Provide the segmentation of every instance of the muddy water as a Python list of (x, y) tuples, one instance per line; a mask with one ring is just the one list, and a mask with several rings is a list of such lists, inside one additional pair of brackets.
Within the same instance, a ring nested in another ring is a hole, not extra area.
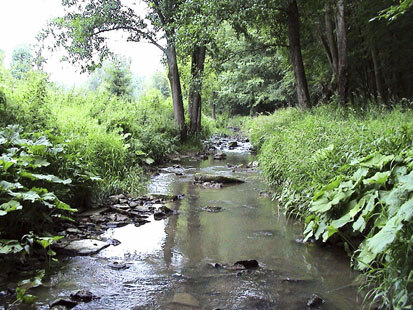
[[(282, 214), (278, 214), (276, 206), (269, 198), (261, 197), (258, 192), (266, 189), (257, 174), (250, 171), (232, 172), (225, 164), (245, 164), (253, 159), (249, 154), (240, 152), (230, 152), (226, 161), (186, 161), (182, 168), (169, 168), (152, 180), (149, 192), (184, 194), (184, 198), (169, 206), (179, 212), (165, 220), (155, 221), (139, 227), (131, 225), (107, 231), (106, 235), (122, 242), (119, 246), (112, 246), (91, 257), (76, 257), (64, 259), (61, 265), (53, 274), (46, 288), (41, 288), (35, 292), (40, 298), (39, 308), (47, 309), (47, 303), (60, 297), (68, 296), (73, 290), (86, 289), (101, 297), (87, 304), (80, 304), (74, 309), (305, 309), (307, 300), (315, 292), (327, 301), (321, 309), (358, 309), (357, 292), (352, 282), (357, 275), (350, 270), (348, 260), (343, 253), (328, 249), (321, 249), (313, 245), (298, 244), (295, 240), (301, 236), (302, 224), (286, 219)], [(244, 179), (247, 183), (216, 189), (207, 189), (193, 183), (193, 174), (198, 171), (234, 176)], [(261, 266), (255, 271), (233, 271), (212, 267), (210, 263), (232, 263), (246, 259), (256, 259)], [(201, 210), (206, 206), (219, 206), (224, 209), (218, 213), (212, 213)], [(125, 265), (126, 269), (116, 270), (109, 267), (114, 261)], [(181, 177), (173, 172), (181, 172)]]

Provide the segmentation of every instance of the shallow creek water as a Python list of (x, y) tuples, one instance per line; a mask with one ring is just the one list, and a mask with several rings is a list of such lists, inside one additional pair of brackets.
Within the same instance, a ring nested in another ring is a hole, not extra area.
[[(106, 231), (106, 236), (121, 241), (121, 245), (109, 247), (94, 256), (65, 258), (52, 275), (48, 285), (35, 291), (39, 298), (38, 308), (47, 309), (48, 303), (58, 298), (68, 296), (71, 292), (81, 289), (89, 290), (100, 298), (88, 303), (80, 303), (76, 309), (305, 309), (308, 298), (315, 292), (326, 301), (321, 309), (359, 309), (360, 305), (357, 299), (357, 289), (352, 283), (357, 274), (350, 269), (348, 258), (340, 251), (329, 248), (320, 248), (314, 245), (299, 244), (295, 241), (302, 231), (302, 223), (290, 220), (277, 211), (275, 202), (258, 194), (266, 188), (257, 173), (245, 170), (233, 172), (225, 164), (248, 164), (254, 157), (242, 151), (230, 151), (226, 160), (185, 161), (179, 169), (172, 168), (152, 178), (148, 192), (183, 194), (184, 198), (169, 205), (177, 214), (160, 221), (153, 221), (140, 227), (131, 225)], [(246, 180), (245, 184), (226, 186), (221, 189), (207, 189), (193, 183), (193, 173), (201, 172), (234, 176)], [(246, 259), (256, 259), (260, 265), (259, 269), (241, 272), (215, 268), (210, 263), (232, 263)], [(203, 212), (202, 207), (211, 205), (223, 207), (222, 211), (218, 213)], [(200, 307), (186, 306), (175, 302), (178, 296), (183, 296), (195, 306), (198, 302)], [(114, 262), (125, 263), (128, 269), (114, 270), (108, 266)], [(181, 177), (172, 172), (184, 172)]]

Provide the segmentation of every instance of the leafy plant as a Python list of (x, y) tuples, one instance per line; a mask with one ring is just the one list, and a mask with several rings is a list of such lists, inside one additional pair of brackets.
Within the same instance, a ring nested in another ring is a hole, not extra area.
[[(1, 237), (0, 244), (0, 253), (4, 255), (11, 254), (30, 255), (36, 243), (46, 250), (58, 237), (49, 236), (48, 228), (60, 220), (71, 220), (69, 215), (76, 211), (57, 197), (53, 190), (62, 191), (61, 188), (71, 185), (71, 179), (64, 179), (52, 174), (44, 172), (50, 164), (46, 157), (54, 157), (63, 152), (63, 147), (54, 145), (44, 136), (36, 137), (36, 135), (25, 137), (21, 135), (21, 129), (15, 125), (10, 125), (0, 131), (0, 233)], [(50, 255), (55, 254), (49, 251)]]
[[(398, 284), (388, 286), (386, 292), (387, 298), (395, 309), (404, 309), (412, 302), (411, 280), (413, 274), (411, 270), (406, 270), (406, 266), (411, 266), (413, 262), (411, 258), (412, 253), (413, 211), (413, 152), (404, 152), (399, 156), (376, 153), (354, 161), (350, 165), (358, 169), (350, 176), (340, 176), (314, 194), (310, 209), (311, 215), (306, 218), (305, 240), (312, 237), (326, 241), (337, 233), (355, 252), (353, 257), (355, 266), (358, 270), (376, 272), (379, 268), (384, 267), (389, 270), (399, 270), (398, 274), (392, 274), (392, 279), (397, 279)], [(356, 238), (363, 240), (358, 246), (351, 243)]]

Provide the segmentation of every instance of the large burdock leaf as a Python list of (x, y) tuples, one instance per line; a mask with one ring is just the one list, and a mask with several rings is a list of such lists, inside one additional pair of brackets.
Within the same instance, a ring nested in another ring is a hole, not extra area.
[(375, 185), (373, 184), (383, 185), (386, 183), (389, 178), (391, 174), (391, 171), (386, 171), (384, 172), (378, 172), (372, 177), (364, 180), (363, 183), (366, 185)]

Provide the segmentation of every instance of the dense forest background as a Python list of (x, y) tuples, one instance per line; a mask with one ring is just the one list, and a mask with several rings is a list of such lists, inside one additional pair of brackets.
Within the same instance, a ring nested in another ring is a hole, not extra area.
[[(269, 183), (279, 190), (275, 197), (281, 201), (288, 213), (306, 219), (306, 237), (342, 244), (353, 258), (353, 267), (365, 272), (364, 288), (370, 289), (370, 298), (380, 306), (398, 309), (410, 309), (412, 304), (412, 159), (413, 37), (413, 1), (380, 0), (376, 1), (340, 0), (333, 1), (259, 0), (247, 1), (145, 0), (146, 9), (141, 11), (136, 4), (117, 0), (62, 1), (66, 14), (50, 21), (38, 37), (38, 46), (20, 46), (15, 48), (10, 66), (6, 66), (0, 52), (0, 161), (1, 171), (0, 194), (0, 254), (24, 259), (38, 250), (54, 256), (49, 246), (58, 239), (53, 236), (53, 227), (60, 221), (70, 219), (72, 213), (109, 194), (124, 192), (136, 194), (143, 190), (144, 169), (166, 160), (168, 154), (201, 146), (200, 140), (215, 132), (225, 132), (228, 122), (240, 122), (259, 152), (260, 165)], [(158, 47), (164, 54), (165, 70), (145, 79), (130, 71), (130, 60), (108, 50), (107, 33), (121, 31), (130, 44), (146, 41)], [(67, 89), (52, 82), (42, 70), (47, 49), (64, 49), (67, 59), (91, 75), (83, 87)]]

